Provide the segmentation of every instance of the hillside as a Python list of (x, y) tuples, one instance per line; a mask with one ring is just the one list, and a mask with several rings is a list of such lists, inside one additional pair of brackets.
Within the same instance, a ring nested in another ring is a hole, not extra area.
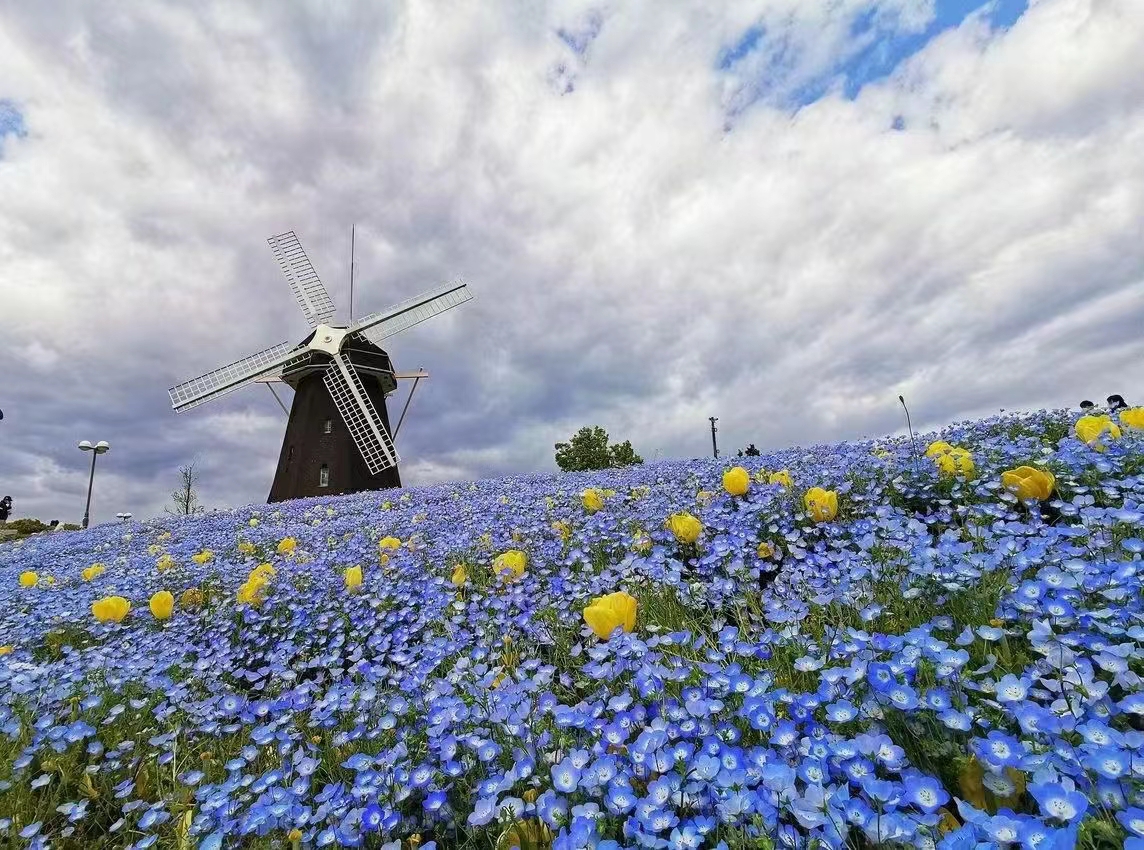
[[(897, 845), (1117, 846), (1144, 833), (1142, 799), (1144, 610), (1139, 574), (1144, 546), (1144, 431), (1080, 441), (1066, 413), (966, 422), (917, 440), (864, 441), (741, 458), (746, 476), (719, 460), (665, 463), (605, 472), (515, 478), (250, 507), (199, 518), (106, 526), (0, 544), (0, 703), (0, 833), (30, 846), (311, 847), (717, 847)], [(1002, 472), (1026, 466), (1052, 473), (1024, 478), (1023, 501), (1002, 484)], [(583, 612), (597, 597), (622, 591), (632, 597), (594, 608), (588, 627)]]

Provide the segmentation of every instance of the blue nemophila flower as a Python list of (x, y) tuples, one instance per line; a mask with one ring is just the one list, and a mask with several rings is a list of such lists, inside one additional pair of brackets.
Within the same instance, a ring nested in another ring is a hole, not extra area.
[(1030, 785), (1028, 789), (1030, 794), (1036, 799), (1043, 814), (1047, 817), (1068, 823), (1079, 820), (1087, 811), (1089, 803), (1085, 795), (1057, 784), (1042, 783)]

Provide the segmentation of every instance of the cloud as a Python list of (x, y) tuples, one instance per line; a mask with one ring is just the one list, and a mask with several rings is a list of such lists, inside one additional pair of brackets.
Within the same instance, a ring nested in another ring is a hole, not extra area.
[[(705, 456), (715, 414), (722, 448), (809, 444), (901, 429), (900, 392), (923, 427), (997, 410), (1063, 405), (1141, 387), (1144, 187), (1144, 19), (1135, 0), (1042, 0), (1030, 4), (761, 0), (714, 7), (702, 2), (448, 7), (438, 4), (61, 4), (17, 7), (0, 24), (0, 98), (22, 129), (4, 134), (0, 168), (0, 490), (13, 494), (18, 514), (78, 520), (86, 491), (87, 457), (73, 447), (80, 438), (113, 443), (96, 470), (95, 520), (159, 512), (183, 462), (201, 458), (203, 501), (217, 506), (264, 500), (279, 450), (284, 417), (267, 391), (254, 386), (181, 416), (170, 411), (166, 387), (283, 340), (302, 339), (307, 329), (264, 241), (269, 234), (295, 229), (345, 318), (350, 224), (358, 226), (354, 314), (378, 309), (461, 274), (477, 299), (393, 339), (389, 349), (399, 370), (428, 369), (398, 439), (407, 484), (554, 469), (551, 446), (585, 424), (600, 424), (648, 458)], [(407, 389), (389, 401), (395, 419)]]

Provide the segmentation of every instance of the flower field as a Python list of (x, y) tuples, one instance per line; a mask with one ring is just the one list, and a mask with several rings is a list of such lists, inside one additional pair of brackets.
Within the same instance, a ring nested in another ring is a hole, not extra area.
[(817, 446), (728, 462), (705, 460), (310, 500), (31, 538), (0, 549), (0, 847), (280, 847), (487, 848), (1144, 847), (1144, 615), (1140, 574), (1144, 549), (1144, 430), (1137, 410), (1115, 422), (1052, 412), (962, 423), (923, 438)]

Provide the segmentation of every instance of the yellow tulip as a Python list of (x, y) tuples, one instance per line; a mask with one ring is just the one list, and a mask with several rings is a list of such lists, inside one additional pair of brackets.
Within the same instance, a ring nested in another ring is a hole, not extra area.
[(158, 556), (162, 551), (162, 546), (158, 544), (150, 544), (147, 549), (148, 554), (153, 557)]
[(397, 537), (388, 536), (381, 539), (378, 544), (379, 551), (383, 552), (386, 550), (398, 550), (401, 546), (401, 542)]
[(838, 497), (836, 491), (829, 491), (819, 487), (813, 487), (808, 490), (803, 498), (806, 509), (814, 521), (818, 523), (832, 521), (838, 514)]
[(451, 576), (451, 582), (454, 586), (461, 587), (467, 582), (467, 572), (463, 564), (459, 564), (454, 569)]
[(617, 627), (622, 627), (625, 632), (631, 632), (635, 627), (637, 603), (635, 598), (624, 592), (620, 591), (594, 599), (583, 611), (584, 620), (600, 639), (607, 639)]
[(202, 591), (197, 588), (189, 588), (181, 593), (178, 600), (181, 608), (194, 610), (202, 606), (204, 599)]
[(4, 656), (9, 654), (14, 651), (14, 647), (11, 645), (0, 646), (0, 656)]
[(1012, 470), (1003, 472), (1001, 476), (1002, 485), (1023, 500), (1035, 499), (1040, 500), (1046, 500), (1050, 498), (1055, 484), (1055, 478), (1051, 472), (1027, 466), (1022, 466)]
[(774, 484), (778, 484), (786, 488), (790, 488), (793, 484), (792, 478), (789, 472), (785, 469), (770, 474), (769, 479), (769, 483)]
[(119, 623), (125, 618), (131, 608), (130, 602), (121, 596), (109, 596), (92, 603), (91, 609), (94, 616), (99, 622), (112, 622)]
[(737, 466), (728, 470), (723, 474), (722, 481), (723, 488), (732, 496), (742, 496), (748, 491), (750, 484), (750, 476), (746, 469), (742, 467)]
[(20, 574), (19, 579), (19, 585), (23, 587), (35, 587), (40, 579), (37, 573), (33, 571), (25, 571)]
[(269, 563), (265, 562), (260, 564), (251, 571), (248, 578), (257, 578), (263, 581), (268, 581), (276, 577), (276, 569)]
[(264, 600), (267, 580), (259, 576), (251, 575), (243, 585), (241, 585), (237, 593), (237, 600), (238, 604), (248, 604), (254, 607), (258, 607)]
[(600, 510), (603, 506), (603, 497), (600, 491), (594, 488), (585, 489), (581, 494), (581, 501), (584, 508), (590, 513), (594, 513)]
[(213, 560), (213, 552), (208, 549), (192, 556), (192, 560), (197, 564), (201, 565)]
[(942, 474), (951, 476), (960, 475), (968, 478), (972, 476), (975, 470), (975, 465), (971, 455), (966, 449), (952, 447), (946, 452), (936, 455), (934, 459)]
[(105, 571), (104, 565), (98, 563), (90, 566), (84, 569), (81, 574), (84, 581), (90, 582)]
[(953, 449), (953, 446), (947, 442), (939, 440), (932, 443), (928, 446), (925, 452), (925, 457), (935, 457), (946, 453)]
[(358, 565), (353, 567), (349, 568), (344, 571), (344, 579), (347, 590), (353, 592), (359, 589), (363, 581), (362, 567)]
[(152, 614), (157, 620), (165, 620), (171, 617), (174, 605), (174, 597), (170, 592), (165, 590), (157, 592), (151, 596), (149, 603), (149, 607)]
[(519, 550), (508, 550), (495, 558), (493, 564), (493, 571), (503, 579), (507, 581), (512, 581), (524, 575), (527, 563), (527, 555)]
[(775, 551), (773, 546), (769, 542), (763, 541), (758, 545), (757, 552), (757, 557), (760, 559), (768, 559), (772, 557)]
[(278, 554), (286, 556), (292, 555), (297, 546), (297, 542), (295, 538), (291, 537), (287, 537), (278, 542), (277, 549)]
[(248, 541), (240, 541), (237, 547), (239, 552), (245, 555), (254, 553), (256, 549), (255, 545)]
[(551, 528), (560, 534), (562, 540), (567, 541), (570, 537), (572, 533), (572, 529), (569, 523), (562, 520), (558, 520), (552, 524)]
[(679, 543), (686, 545), (695, 544), (703, 530), (701, 521), (689, 513), (684, 512), (671, 515), (666, 524)]
[(1119, 417), (1121, 424), (1131, 428), (1144, 430), (1144, 407), (1136, 407), (1123, 410), (1120, 412)]
[[(176, 560), (169, 554), (164, 554), (156, 560), (156, 568), (161, 572), (174, 568), (177, 564)], [(198, 563), (202, 563), (200, 560)]]
[(1106, 415), (1099, 416), (1085, 416), (1078, 419), (1075, 428), (1077, 437), (1082, 441), (1098, 450), (1103, 450), (1104, 446), (1099, 441), (1100, 437), (1107, 432), (1111, 439), (1117, 439), (1122, 435), (1118, 426)]
[(253, 528), (258, 526), (260, 522), (258, 518), (251, 518), (248, 522), (249, 527)]

